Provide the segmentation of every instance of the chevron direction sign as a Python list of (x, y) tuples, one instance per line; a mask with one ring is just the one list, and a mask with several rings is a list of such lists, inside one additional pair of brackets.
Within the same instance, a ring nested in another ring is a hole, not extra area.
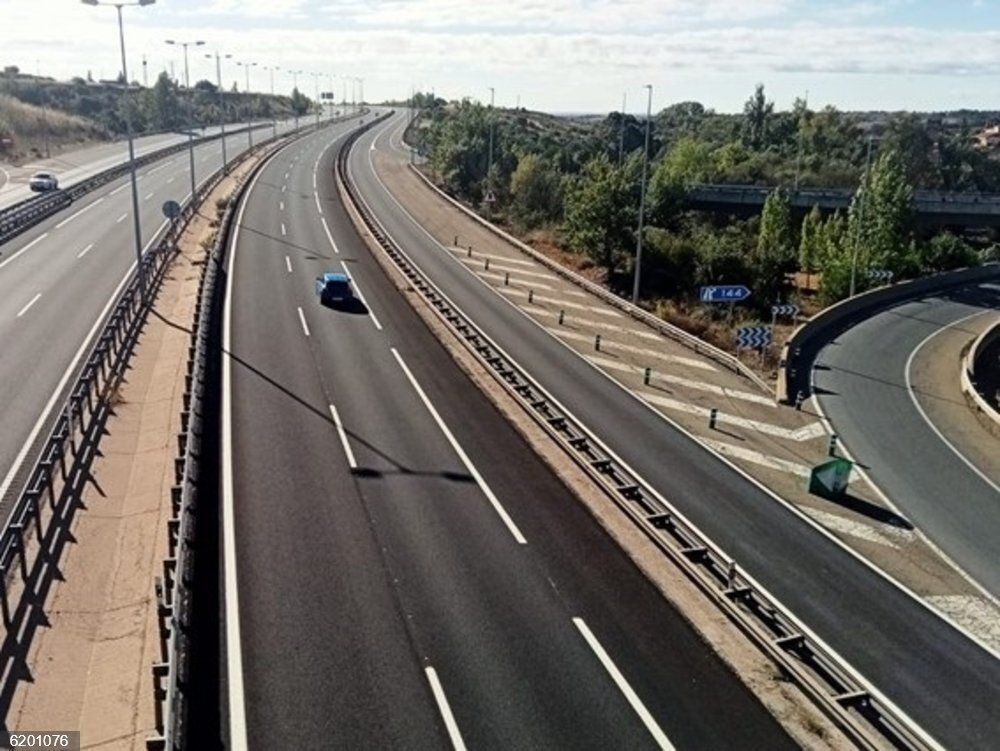
[(894, 275), (891, 270), (881, 269), (870, 269), (868, 275), (871, 280), (880, 284), (888, 284), (892, 282)]
[(743, 301), (750, 297), (751, 292), (745, 285), (713, 285), (701, 287), (699, 293), (700, 301), (710, 303), (731, 303)]
[(799, 314), (799, 307), (793, 304), (780, 304), (772, 306), (771, 310), (772, 316), (776, 317), (781, 316), (785, 316), (793, 318)]
[(742, 327), (736, 331), (737, 347), (762, 348), (770, 344), (772, 340), (772, 335), (771, 328), (767, 326), (755, 326), (751, 327)]

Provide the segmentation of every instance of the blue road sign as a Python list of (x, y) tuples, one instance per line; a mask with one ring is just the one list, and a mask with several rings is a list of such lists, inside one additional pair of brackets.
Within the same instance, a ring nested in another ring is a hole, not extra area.
[(731, 303), (743, 301), (750, 297), (751, 292), (746, 286), (740, 285), (714, 285), (700, 287), (700, 302), (717, 303)]

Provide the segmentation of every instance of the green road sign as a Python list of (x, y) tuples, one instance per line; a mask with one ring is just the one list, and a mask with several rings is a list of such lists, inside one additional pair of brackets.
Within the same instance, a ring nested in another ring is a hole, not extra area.
[(853, 463), (847, 459), (837, 457), (813, 467), (810, 475), (808, 489), (810, 493), (829, 499), (836, 500), (843, 497), (848, 487), (850, 475)]

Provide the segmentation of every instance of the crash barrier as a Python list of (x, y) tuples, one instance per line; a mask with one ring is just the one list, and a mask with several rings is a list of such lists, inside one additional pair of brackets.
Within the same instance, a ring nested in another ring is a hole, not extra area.
[(854, 296), (826, 308), (795, 329), (783, 348), (779, 364), (776, 397), (781, 402), (794, 403), (799, 396), (804, 399), (811, 394), (811, 373), (815, 357), (823, 347), (848, 328), (891, 306), (927, 295), (939, 293), (959, 287), (1000, 277), (1000, 264), (990, 263), (979, 267), (946, 272), (919, 279), (877, 288)]
[[(130, 172), (129, 162), (124, 162), (62, 189), (25, 199), (0, 211), (0, 244), (4, 243), (92, 191)], [(143, 155), (135, 159), (135, 167), (139, 168), (189, 148), (189, 142), (185, 140), (178, 143)], [(221, 138), (222, 133), (195, 138), (192, 143), (196, 146)], [(248, 128), (246, 126), (225, 132), (227, 137), (247, 132)], [(271, 124), (254, 125), (252, 129), (271, 128)]]
[[(205, 179), (184, 205), (180, 216), (166, 228), (156, 243), (145, 252), (113, 305), (48, 433), (31, 447), (32, 464), (15, 478), (17, 488), (0, 535), (0, 613), (6, 633), (3, 641), (0, 694), (8, 697), (12, 686), (25, 672), (9, 663), (25, 659), (32, 633), (44, 620), (43, 605), (49, 584), (58, 573), (59, 553), (71, 537), (69, 525), (80, 506), (80, 497), (106, 421), (112, 410), (130, 357), (175, 250), (176, 241), (204, 199), (225, 176), (221, 168)], [(170, 556), (164, 564), (163, 602), (170, 605), (175, 614), (171, 623), (184, 616), (185, 581), (175, 576), (186, 571), (180, 511), (184, 495), (174, 495), (174, 518), (169, 524), (171, 537)], [(170, 679), (170, 689), (157, 692), (157, 738), (152, 740), (150, 748), (178, 748), (167, 744), (171, 733), (164, 735), (163, 702), (160, 695), (173, 696), (177, 680), (174, 669), (178, 628), (172, 628), (162, 652), (164, 662), (154, 666), (154, 677)], [(181, 418), (186, 430), (179, 439), (182, 451), (175, 464), (178, 480), (190, 485), (197, 477), (196, 456), (187, 447), (198, 448), (190, 414)], [(189, 363), (185, 399), (186, 411), (199, 394), (193, 367)], [(271, 137), (230, 163), (229, 168), (274, 143)], [(301, 134), (317, 129), (312, 123), (294, 132)], [(191, 356), (202, 339), (193, 334)], [(321, 127), (337, 121), (326, 120)]]
[(661, 334), (745, 377), (766, 393), (771, 394), (773, 389), (750, 368), (737, 358), (632, 303), (565, 267), (488, 221), (441, 189), (431, 181), (414, 165), (408, 165), (420, 179), (439, 195), (489, 231), (567, 280), (635, 319), (645, 324)]
[(360, 132), (356, 131), (345, 143), (337, 158), (337, 176), (357, 213), (374, 239), (447, 327), (536, 422), (629, 517), (671, 562), (678, 566), (807, 696), (860, 748), (938, 749), (938, 745), (793, 615), (682, 514), (634, 472), (505, 353), (430, 280), (388, 234), (351, 179), (347, 167), (349, 153)]
[(1000, 320), (982, 332), (973, 342), (963, 360), (961, 376), (961, 383), (962, 389), (973, 401), (976, 408), (1000, 428), (1000, 411), (991, 404), (990, 399), (997, 402), (997, 395), (989, 395), (985, 393), (977, 378), (977, 373), (983, 373), (987, 368), (1000, 369), (1000, 361), (986, 362), (985, 357), (988, 350), (1000, 340)]
[[(201, 464), (204, 433), (216, 429), (204, 422), (212, 364), (210, 352), (218, 349), (218, 325), (223, 301), (218, 291), (224, 275), (221, 271), (237, 205), (248, 184), (267, 161), (266, 157), (238, 181), (221, 219), (215, 240), (204, 264), (196, 299), (196, 307), (191, 329), (181, 417), (181, 430), (177, 437), (177, 455), (175, 459), (175, 484), (171, 491), (172, 516), (168, 523), (168, 553), (163, 562), (163, 573), (155, 582), (161, 659), (152, 666), (153, 676), (156, 734), (146, 740), (149, 751), (178, 751), (188, 746), (189, 738), (187, 693), (192, 645), (192, 607), (195, 560), (194, 539), (200, 489), (199, 480), (205, 469)], [(311, 125), (267, 141), (255, 148), (280, 148), (281, 141), (316, 130), (317, 126)], [(321, 122), (319, 128), (359, 116), (351, 115)]]

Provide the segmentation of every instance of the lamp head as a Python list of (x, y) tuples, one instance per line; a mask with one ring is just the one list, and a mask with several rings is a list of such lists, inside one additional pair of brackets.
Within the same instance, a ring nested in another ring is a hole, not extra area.
[(82, 3), (85, 4), (93, 6), (97, 6), (98, 4), (97, 0), (81, 0)]
[(139, 0), (139, 5), (142, 6), (146, 6), (151, 5), (155, 3), (155, 0)]

